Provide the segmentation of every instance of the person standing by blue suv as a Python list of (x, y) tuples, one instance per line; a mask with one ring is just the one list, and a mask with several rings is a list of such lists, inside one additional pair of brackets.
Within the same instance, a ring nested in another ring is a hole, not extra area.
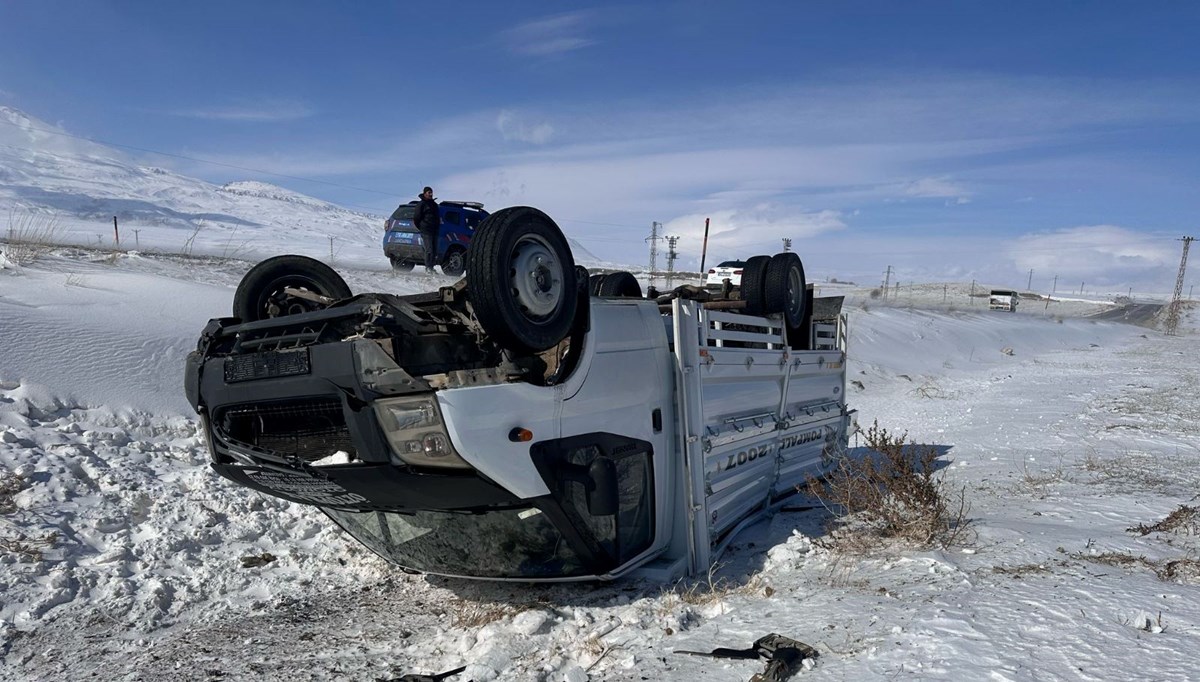
[(483, 210), (483, 203), (452, 201), (435, 202), (431, 188), (426, 187), (419, 200), (401, 204), (386, 222), (382, 248), (397, 272), (408, 272), (418, 263), (425, 263), (428, 272), (435, 264), (440, 264), (444, 275), (455, 277), (461, 276), (465, 270), (465, 254), (475, 229), (489, 214)]
[(427, 185), (423, 190), (413, 216), (413, 224), (420, 231), (424, 245), (425, 257), (424, 261), (426, 274), (433, 274), (436, 262), (438, 234), (441, 223), (438, 205), (433, 196), (433, 189)]

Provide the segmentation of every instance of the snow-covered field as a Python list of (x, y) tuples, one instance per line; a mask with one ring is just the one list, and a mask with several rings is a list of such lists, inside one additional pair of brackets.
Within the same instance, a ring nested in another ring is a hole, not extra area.
[[(796, 679), (1200, 679), (1200, 664), (1188, 654), (1200, 641), (1200, 576), (1196, 522), (1173, 532), (1133, 533), (1132, 526), (1154, 524), (1196, 497), (1200, 476), (1200, 364), (1196, 352), (1197, 311), (1189, 311), (1181, 335), (1078, 317), (1107, 303), (1034, 305), (1016, 314), (988, 313), (966, 300), (942, 301), (942, 287), (885, 305), (850, 290), (850, 401), (863, 425), (873, 422), (942, 448), (948, 484), (965, 490), (973, 530), (963, 544), (940, 551), (893, 550), (871, 557), (840, 556), (821, 546), (822, 512), (784, 512), (739, 538), (709, 585), (616, 584), (540, 586), (480, 583), (405, 574), (377, 558), (312, 510), (238, 488), (213, 474), (181, 388), (182, 360), (208, 318), (225, 314), (246, 262), (62, 250), (21, 268), (0, 259), (0, 677), (7, 679), (382, 679), (468, 667), (456, 680), (746, 680), (762, 664), (683, 656), (673, 651), (747, 646), (762, 634), (778, 632), (815, 646), (821, 657)], [(345, 271), (353, 290), (421, 291), (430, 280), (367, 270)]]

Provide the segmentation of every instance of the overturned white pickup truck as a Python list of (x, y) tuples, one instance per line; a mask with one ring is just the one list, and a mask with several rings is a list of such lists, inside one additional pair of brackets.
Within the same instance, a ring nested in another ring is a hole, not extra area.
[(705, 572), (738, 531), (776, 509), (811, 476), (820, 476), (843, 452), (852, 415), (845, 404), (845, 328), (839, 299), (812, 299), (799, 258), (793, 252), (748, 259), (738, 300), (716, 300), (698, 287), (684, 287), (647, 301), (628, 272), (592, 277), (576, 265), (557, 225), (537, 209), (517, 207), (496, 212), (479, 227), (468, 255), (466, 279), (435, 293), (407, 296), (373, 293), (352, 296), (340, 276), (319, 262), (294, 255), (268, 259), (247, 273), (234, 297), (236, 317), (211, 320), (187, 361), (186, 390), (207, 435), (215, 471), (240, 484), (299, 503), (315, 505), (369, 548), (406, 569), (453, 576), (524, 581), (606, 579), (637, 573), (660, 579)]

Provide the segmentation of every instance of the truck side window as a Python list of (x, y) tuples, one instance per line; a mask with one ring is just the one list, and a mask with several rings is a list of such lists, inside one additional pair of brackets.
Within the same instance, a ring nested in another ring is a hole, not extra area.
[(447, 211), (443, 218), (443, 222), (446, 223), (456, 225), (461, 225), (461, 219), (459, 211)]

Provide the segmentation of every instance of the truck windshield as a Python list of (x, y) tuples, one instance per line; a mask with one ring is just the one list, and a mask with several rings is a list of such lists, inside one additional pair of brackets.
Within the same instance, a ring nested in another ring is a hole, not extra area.
[(528, 507), (472, 514), (435, 511), (420, 511), (412, 513), (382, 512), (354, 512), (325, 509), (326, 513), (343, 528), (378, 554), (404, 567), (435, 574), (501, 578), (528, 578), (583, 575), (587, 570), (552, 522), (539, 509)]

